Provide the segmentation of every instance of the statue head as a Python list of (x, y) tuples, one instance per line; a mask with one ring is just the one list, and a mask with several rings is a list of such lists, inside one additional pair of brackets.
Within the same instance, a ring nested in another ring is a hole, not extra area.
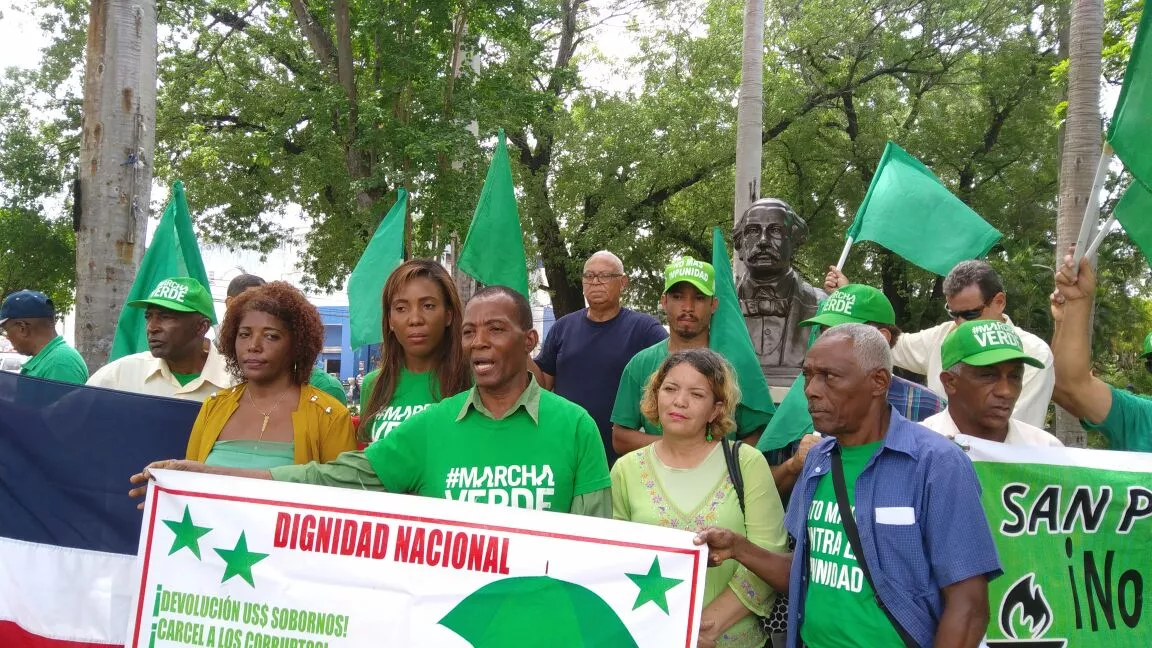
[(804, 241), (808, 233), (808, 226), (785, 201), (773, 198), (763, 198), (753, 202), (738, 220), (734, 230), (734, 245), (736, 253), (752, 277), (769, 277), (787, 272), (791, 266), (794, 252)]

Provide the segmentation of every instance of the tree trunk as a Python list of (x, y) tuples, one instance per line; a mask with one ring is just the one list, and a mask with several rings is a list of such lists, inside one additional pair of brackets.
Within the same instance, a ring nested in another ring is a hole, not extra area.
[[(1069, 69), (1067, 95), (1067, 113), (1061, 150), (1057, 226), (1056, 263), (1060, 263), (1068, 248), (1076, 241), (1090, 195), (1096, 168), (1101, 152), (1101, 134), (1102, 128), (1099, 105), (1100, 93), (1103, 27), (1103, 0), (1071, 0), (1069, 35)], [(1068, 446), (1084, 447), (1087, 437), (1075, 419), (1058, 409), (1053, 433)]]
[(80, 193), (76, 248), (77, 289), (76, 346), (92, 372), (106, 362), (113, 342), (115, 325), (143, 255), (150, 200), (155, 125), (157, 37), (156, 32), (156, 9), (154, 0), (92, 0), (87, 38), (79, 177)]
[(764, 9), (763, 0), (746, 0), (743, 35), (741, 83), (737, 111), (734, 222), (759, 197), (762, 160), (763, 105)]

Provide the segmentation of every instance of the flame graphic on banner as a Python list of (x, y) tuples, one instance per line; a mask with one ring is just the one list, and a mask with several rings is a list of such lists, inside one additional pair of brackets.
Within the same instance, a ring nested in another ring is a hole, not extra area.
[[(1015, 639), (1040, 638), (1047, 632), (1053, 621), (1051, 609), (1040, 587), (1034, 583), (1035, 573), (1029, 573), (1021, 578), (1007, 591), (1001, 604), (999, 622), (1001, 631), (1008, 637)], [(1016, 631), (1017, 626), (1027, 627), (1031, 637), (1019, 637)], [(1013, 623), (1018, 610), (1020, 623)]]

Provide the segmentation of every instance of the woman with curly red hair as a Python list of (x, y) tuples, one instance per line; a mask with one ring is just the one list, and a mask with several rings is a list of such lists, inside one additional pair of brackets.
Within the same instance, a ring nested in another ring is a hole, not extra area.
[(307, 382), (323, 344), (324, 329), (319, 313), (300, 291), (286, 282), (271, 282), (241, 293), (229, 307), (217, 342), (231, 372), (241, 383), (232, 388), (212, 395), (204, 402), (189, 439), (186, 458), (217, 467), (267, 469), (276, 466), (330, 461), (343, 451), (355, 449), (355, 438), (349, 412), (337, 400)]

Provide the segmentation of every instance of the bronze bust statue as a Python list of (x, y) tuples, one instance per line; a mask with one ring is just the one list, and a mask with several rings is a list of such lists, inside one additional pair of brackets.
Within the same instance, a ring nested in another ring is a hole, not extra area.
[(808, 284), (792, 267), (793, 252), (803, 243), (808, 233), (808, 225), (784, 201), (773, 198), (763, 198), (754, 202), (737, 221), (734, 233), (734, 249), (745, 271), (737, 277), (737, 289), (740, 306), (767, 381), (771, 386), (788, 387), (800, 372), (809, 342), (810, 327), (798, 327), (797, 323), (816, 315), (819, 301), (827, 297), (825, 292)]

